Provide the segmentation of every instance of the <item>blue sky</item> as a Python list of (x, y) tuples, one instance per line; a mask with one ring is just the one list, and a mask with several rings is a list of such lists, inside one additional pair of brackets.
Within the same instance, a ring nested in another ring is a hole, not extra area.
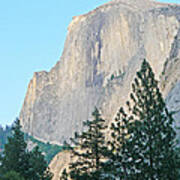
[[(109, 0), (75, 0), (29, 0), (31, 1), (23, 0), (1, 0), (0, 5), (0, 78), (0, 124), (10, 124), (19, 114), (24, 99), (28, 84), (35, 71), (48, 70), (59, 60), (62, 52), (68, 26), (73, 16), (83, 14), (108, 1)], [(180, 0), (159, 0), (162, 2), (171, 2), (180, 3)]]

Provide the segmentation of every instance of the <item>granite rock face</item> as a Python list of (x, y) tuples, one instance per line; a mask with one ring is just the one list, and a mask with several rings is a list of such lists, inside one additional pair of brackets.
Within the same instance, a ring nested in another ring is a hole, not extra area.
[(20, 114), (20, 118), (24, 131), (43, 141), (47, 141), (61, 144), (64, 140), (68, 140), (73, 135), (75, 131), (83, 131), (82, 122), (90, 118), (95, 106), (99, 108), (109, 124), (119, 107), (125, 103), (129, 96), (131, 89), (131, 83), (144, 58), (148, 60), (156, 74), (156, 78), (160, 81), (161, 89), (169, 107), (176, 112), (175, 116), (177, 119), (180, 115), (180, 5), (159, 3), (151, 0), (115, 0), (107, 3), (84, 15), (74, 17), (68, 28), (68, 32), (62, 56), (55, 66), (48, 72), (36, 72), (29, 85), (22, 109)]

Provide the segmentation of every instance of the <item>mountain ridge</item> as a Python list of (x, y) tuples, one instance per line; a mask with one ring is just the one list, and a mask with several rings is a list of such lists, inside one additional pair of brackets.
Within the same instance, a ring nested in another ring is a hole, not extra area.
[[(157, 77), (161, 83), (161, 88), (165, 97), (167, 97), (167, 104), (174, 108), (175, 104), (175, 100), (169, 96), (180, 80), (178, 75), (179, 59), (180, 48), (179, 43), (180, 33), (180, 6), (160, 3), (153, 1), (144, 1), (140, 0), (132, 1), (116, 0), (103, 5), (87, 14), (75, 17), (69, 26), (63, 53), (60, 60), (49, 72), (43, 71), (34, 73), (34, 76), (29, 85), (23, 106), (20, 114), (20, 118), (23, 129), (26, 132), (42, 141), (47, 141), (59, 144), (73, 136), (74, 132), (83, 130), (82, 122), (90, 118), (95, 105), (99, 108), (107, 121), (107, 124), (111, 122), (118, 108), (124, 104), (128, 97), (131, 88), (130, 85), (133, 79), (135, 73), (139, 68), (142, 61), (145, 57), (149, 61)], [(135, 10), (134, 6), (138, 7)]]

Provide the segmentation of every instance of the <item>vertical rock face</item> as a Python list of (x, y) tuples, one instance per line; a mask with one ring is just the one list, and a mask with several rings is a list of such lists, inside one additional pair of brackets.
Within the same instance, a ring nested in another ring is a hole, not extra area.
[(68, 28), (68, 32), (62, 56), (59, 62), (52, 68), (50, 72), (40, 72), (34, 73), (34, 76), (29, 85), (22, 109), (20, 114), (20, 118), (24, 131), (42, 140), (52, 142), (61, 143), (73, 135), (75, 131), (82, 131), (82, 121), (89, 119), (95, 106), (99, 107), (109, 123), (119, 107), (124, 104), (128, 97), (131, 89), (131, 83), (137, 70), (138, 70), (143, 59), (146, 58), (150, 63), (158, 79), (160, 80), (162, 90), (170, 108), (180, 113), (180, 95), (176, 96), (179, 92), (180, 85), (180, 5), (164, 4), (148, 0), (114, 0), (84, 15), (74, 17)]

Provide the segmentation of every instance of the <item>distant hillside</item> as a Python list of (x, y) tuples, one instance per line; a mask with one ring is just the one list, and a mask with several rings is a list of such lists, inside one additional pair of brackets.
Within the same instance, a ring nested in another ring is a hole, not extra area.
[[(53, 145), (49, 143), (44, 143), (36, 139), (32, 136), (28, 136), (26, 133), (25, 136), (26, 141), (28, 141), (28, 147), (29, 149), (31, 145), (33, 149), (37, 144), (39, 146), (41, 153), (42, 151), (45, 155), (45, 158), (48, 163), (50, 163), (50, 162), (55, 155), (61, 151), (62, 151), (63, 147), (62, 146), (54, 145)], [(8, 139), (8, 137), (12, 135), (12, 130), (11, 132), (12, 126), (6, 126), (4, 129), (0, 124), (0, 153), (2, 153), (5, 145), (7, 143)]]
[(41, 152), (43, 152), (45, 156), (45, 158), (48, 163), (49, 164), (51, 160), (52, 160), (54, 156), (63, 150), (63, 147), (58, 145), (47, 143), (42, 142), (36, 139), (32, 136), (30, 136), (26, 135), (26, 139), (28, 142), (29, 143), (33, 146), (34, 146), (38, 145)]

